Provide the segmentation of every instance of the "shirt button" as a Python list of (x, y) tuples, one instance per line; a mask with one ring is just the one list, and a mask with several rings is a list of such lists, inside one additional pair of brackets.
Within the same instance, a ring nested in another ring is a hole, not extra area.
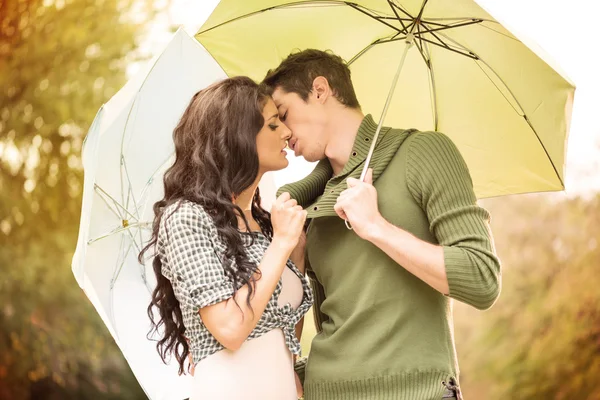
[(182, 277), (180, 277), (182, 276), (178, 274), (176, 277), (177, 280), (181, 282), (182, 282), (184, 281)]
[(316, 206), (312, 209), (315, 211), (318, 211), (318, 206)]
[(365, 138), (365, 142), (369, 142), (370, 140), (370, 138)]
[(357, 154), (357, 153), (355, 150), (353, 153), (352, 151), (352, 156), (354, 156), (354, 158)]

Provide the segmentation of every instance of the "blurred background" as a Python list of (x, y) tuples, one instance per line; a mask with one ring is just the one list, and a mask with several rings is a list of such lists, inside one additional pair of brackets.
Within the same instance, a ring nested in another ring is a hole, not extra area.
[[(70, 265), (77, 239), (83, 179), (80, 156), (83, 139), (99, 107), (115, 93), (145, 60), (160, 52), (177, 25), (182, 25), (193, 34), (218, 2), (214, 0), (147, 1), (143, 0), (0, 0), (0, 399), (146, 399), (106, 328), (73, 277)], [(596, 118), (600, 111), (597, 44), (600, 38), (593, 25), (599, 9), (597, 1), (574, 0), (566, 4), (539, 0), (481, 1), (479, 2), (517, 33), (525, 32), (556, 60), (577, 85), (567, 164), (566, 192), (505, 197), (481, 201), (491, 212), (496, 245), (503, 264), (503, 290), (498, 304), (484, 313), (455, 302), (455, 327), (463, 390), (467, 399), (600, 399), (600, 168), (600, 131)], [(294, 159), (292, 172), (274, 177), (276, 185), (300, 177), (310, 170), (310, 165)], [(304, 354), (310, 352), (311, 324), (307, 322), (303, 342)]]

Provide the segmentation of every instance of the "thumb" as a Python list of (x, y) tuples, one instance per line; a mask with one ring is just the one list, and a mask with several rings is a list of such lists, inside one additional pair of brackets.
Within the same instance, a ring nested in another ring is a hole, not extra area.
[(367, 173), (366, 173), (364, 182), (372, 185), (373, 181), (373, 170), (372, 168), (368, 168)]
[(347, 180), (347, 184), (349, 188), (351, 188), (355, 186), (359, 183), (359, 180), (355, 178), (349, 177)]

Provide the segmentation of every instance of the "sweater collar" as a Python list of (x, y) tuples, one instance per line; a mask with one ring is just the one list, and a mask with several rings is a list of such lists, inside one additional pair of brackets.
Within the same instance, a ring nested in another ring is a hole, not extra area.
[[(333, 169), (328, 159), (326, 158), (318, 162), (315, 168), (310, 174), (300, 181), (285, 185), (278, 190), (278, 196), (285, 191), (289, 192), (292, 198), (297, 200), (298, 204), (306, 208), (312, 204), (317, 198), (323, 194), (328, 184), (337, 183), (343, 180), (364, 163), (373, 140), (377, 126), (372, 116), (368, 114), (363, 119), (357, 133), (349, 159), (342, 171), (339, 175), (333, 177)], [(383, 127), (378, 140), (378, 145), (389, 129), (391, 129)], [(346, 187), (334, 191), (337, 193)]]
[[(363, 119), (357, 133), (350, 156), (339, 176), (345, 176), (352, 172), (356, 167), (365, 161), (367, 156), (375, 134), (377, 126), (371, 114), (367, 114)], [(382, 133), (386, 132), (390, 128), (382, 128)], [(383, 136), (381, 133), (377, 141), (380, 142)]]

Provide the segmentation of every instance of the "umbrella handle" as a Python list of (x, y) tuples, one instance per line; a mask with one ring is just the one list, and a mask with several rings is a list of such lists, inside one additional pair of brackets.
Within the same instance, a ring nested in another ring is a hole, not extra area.
[[(414, 37), (413, 32), (415, 25), (405, 40), (406, 45), (400, 62), (395, 75), (392, 81), (390, 89), (375, 133), (368, 153), (366, 158), (364, 167), (360, 177), (360, 181), (364, 181), (377, 141), (379, 135), (386, 115), (389, 108), (398, 79), (408, 52), (414, 43)], [(353, 230), (353, 229), (349, 221), (345, 220), (346, 229)], [(423, 4), (423, 8), (426, 2), (426, 0)]]

